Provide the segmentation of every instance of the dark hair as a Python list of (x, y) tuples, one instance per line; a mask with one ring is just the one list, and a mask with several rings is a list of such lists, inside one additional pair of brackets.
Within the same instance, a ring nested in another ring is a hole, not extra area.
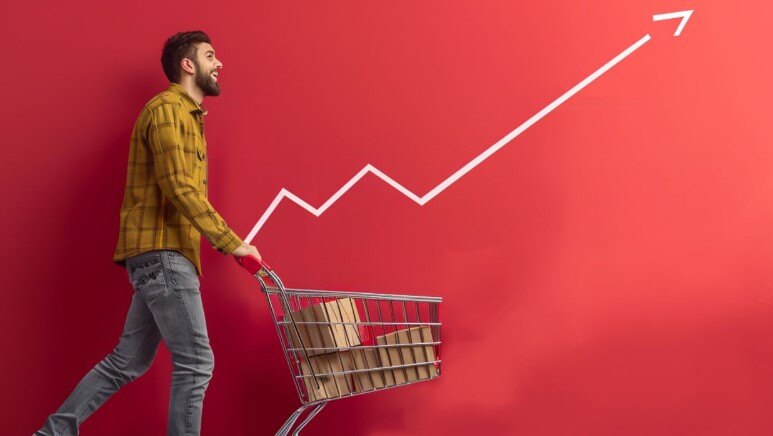
[(202, 31), (198, 31), (181, 32), (177, 33), (169, 38), (164, 45), (161, 58), (162, 67), (165, 74), (169, 81), (179, 83), (181, 76), (181, 68), (180, 64), (183, 58), (187, 58), (196, 63), (196, 49), (195, 44), (205, 42), (211, 44), (211, 41), (208, 35)]

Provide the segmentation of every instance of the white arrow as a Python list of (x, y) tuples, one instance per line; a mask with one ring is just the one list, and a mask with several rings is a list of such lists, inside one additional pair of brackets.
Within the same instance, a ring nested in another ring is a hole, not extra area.
[[(421, 206), (427, 203), (497, 151), (509, 143), (522, 133), (627, 57), (647, 43), (652, 38), (647, 34), (617, 55), (513, 130), (443, 181), (434, 188), (422, 196), (417, 195), (372, 165), (367, 164), (317, 209), (287, 189), (282, 188), (247, 236), (245, 242), (250, 243), (285, 197), (310, 213), (318, 217), (323, 213), (361, 179), (369, 173), (374, 175)], [(679, 36), (693, 10), (664, 14), (654, 15), (652, 20), (657, 21), (678, 18), (683, 18), (674, 36)]]
[(658, 21), (680, 18), (682, 19), (674, 34), (674, 36), (679, 36), (694, 11), (695, 10), (686, 10), (677, 12), (653, 15), (653, 21), (657, 22)]

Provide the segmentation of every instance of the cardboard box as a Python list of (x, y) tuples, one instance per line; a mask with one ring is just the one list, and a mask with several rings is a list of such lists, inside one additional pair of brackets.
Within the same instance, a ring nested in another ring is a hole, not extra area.
[[(383, 367), (402, 365), (426, 362), (431, 362), (435, 360), (434, 348), (431, 344), (423, 346), (406, 346), (378, 348), (380, 360)], [(411, 367), (391, 369), (384, 369), (384, 373), (387, 386), (406, 383), (436, 377), (438, 373), (434, 364), (430, 364)], [(416, 327), (404, 330), (400, 330), (389, 334), (376, 337), (376, 344), (383, 345), (408, 344), (426, 342), (433, 342), (430, 326)]]
[[(357, 347), (342, 351), (308, 357), (320, 386), (315, 386), (314, 377), (303, 377), (309, 401), (335, 398), (353, 393), (358, 393), (435, 377), (438, 375), (436, 367), (431, 363), (414, 367), (394, 369), (382, 369), (388, 366), (435, 361), (434, 349), (432, 345), (420, 346), (407, 345), (398, 347), (372, 348)], [(420, 342), (432, 342), (430, 327), (419, 327), (411, 329), (398, 331), (391, 334), (375, 337), (378, 345), (393, 344), (408, 344)], [(313, 375), (305, 359), (299, 357), (302, 375)], [(360, 372), (344, 373), (344, 371), (369, 370)]]
[[(309, 401), (314, 401), (322, 399), (339, 397), (348, 394), (352, 392), (352, 382), (349, 374), (343, 374), (333, 375), (333, 373), (342, 372), (349, 369), (353, 366), (352, 357), (348, 352), (336, 352), (332, 353), (310, 357), (308, 360), (311, 365), (307, 363), (305, 358), (299, 358), (302, 375), (306, 375), (311, 377), (303, 377)], [(313, 369), (318, 385), (315, 384), (311, 369)]]
[[(306, 350), (309, 356), (331, 353), (361, 344), (360, 330), (356, 324), (297, 324), (300, 339), (292, 324), (285, 324), (292, 348), (301, 348), (301, 343), (307, 348), (329, 348), (325, 350)], [(296, 321), (332, 323), (347, 322), (355, 323), (360, 322), (360, 317), (353, 298), (342, 298), (336, 300), (315, 304), (297, 311), (291, 312), (292, 319)], [(303, 351), (297, 351), (298, 356), (303, 356)]]
[(355, 392), (364, 392), (386, 387), (386, 376), (381, 368), (381, 364), (375, 348), (354, 348), (347, 352), (351, 354), (352, 370), (356, 370), (375, 369), (371, 371), (351, 373)]

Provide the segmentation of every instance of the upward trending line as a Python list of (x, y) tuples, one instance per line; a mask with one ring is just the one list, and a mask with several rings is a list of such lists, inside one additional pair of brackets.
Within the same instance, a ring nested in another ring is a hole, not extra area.
[(420, 205), (424, 205), (497, 151), (506, 145), (534, 124), (566, 101), (646, 43), (652, 38), (647, 34), (640, 39), (538, 112), (450, 176), (422, 197), (418, 196), (372, 165), (367, 164), (320, 207), (315, 208), (283, 187), (245, 239), (245, 242), (250, 243), (283, 199), (288, 198), (311, 213), (318, 217), (323, 213), (356, 183), (368, 173), (372, 173), (412, 200)]

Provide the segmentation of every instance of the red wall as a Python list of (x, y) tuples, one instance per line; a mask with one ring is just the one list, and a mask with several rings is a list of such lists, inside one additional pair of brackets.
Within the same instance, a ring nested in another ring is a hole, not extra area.
[[(618, 435), (763, 435), (772, 434), (773, 359), (773, 155), (769, 131), (772, 85), (770, 2), (648, 1), (442, 2), (160, 2), (138, 5), (97, 2), (16, 2), (0, 18), (3, 46), (1, 211), (3, 288), (0, 416), (5, 434), (28, 434), (38, 428), (86, 372), (117, 344), (132, 293), (125, 271), (110, 262), (116, 238), (130, 131), (143, 103), (167, 86), (159, 64), (161, 44), (172, 32), (200, 28), (209, 32), (223, 65), (221, 97), (206, 100), (212, 201), (237, 232), (245, 236), (283, 186), (318, 207), (366, 163), (372, 163), (420, 196), (647, 32), (652, 40), (422, 208), (370, 175), (318, 219), (285, 200), (254, 241), (290, 286), (435, 295), (444, 296), (444, 375), (436, 381), (333, 403), (309, 426), (308, 434), (373, 435), (421, 434)], [(299, 404), (257, 283), (231, 261), (207, 247), (204, 251), (203, 298), (217, 364), (205, 404), (203, 434), (270, 434)], [(81, 428), (86, 435), (161, 435), (165, 432), (171, 361), (163, 349), (149, 373), (117, 394)], [(653, 23), (651, 14), (696, 9), (680, 38), (671, 36), (679, 20)]]

